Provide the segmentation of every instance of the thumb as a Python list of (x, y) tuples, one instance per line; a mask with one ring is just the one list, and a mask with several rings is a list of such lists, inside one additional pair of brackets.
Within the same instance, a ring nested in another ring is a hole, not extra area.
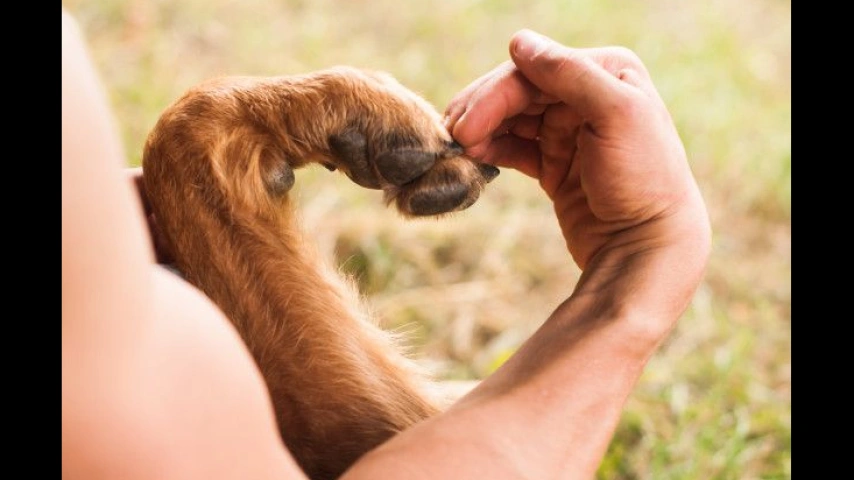
[(623, 101), (626, 85), (596, 62), (590, 55), (586, 55), (584, 50), (566, 47), (551, 39), (529, 30), (521, 30), (512, 37), (510, 44), (510, 55), (516, 66), (526, 78), (544, 93), (555, 96), (575, 110), (589, 122), (614, 112), (613, 108)]

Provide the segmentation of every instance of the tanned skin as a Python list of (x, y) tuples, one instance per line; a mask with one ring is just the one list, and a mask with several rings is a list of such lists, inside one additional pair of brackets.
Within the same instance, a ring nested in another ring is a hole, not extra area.
[[(645, 366), (690, 303), (712, 249), (707, 211), (676, 128), (642, 61), (628, 49), (616, 47), (576, 49), (529, 31), (519, 31), (509, 42), (509, 59), (462, 90), (447, 106), (445, 127), (473, 159), (528, 174), (551, 200), (571, 257), (584, 272), (578, 283), (565, 285), (567, 297), (505, 364), (452, 406), (413, 425), (359, 458), (341, 477), (348, 480), (427, 480), (457, 478), (586, 480), (594, 478), (627, 399)], [(124, 173), (126, 161), (106, 97), (78, 27), (63, 9), (62, 108), (62, 479), (306, 479), (283, 440), (267, 383), (236, 327), (207, 295), (156, 263), (170, 258), (156, 227), (161, 222), (148, 212)], [(413, 152), (382, 158), (385, 143), (350, 125), (336, 137), (310, 147), (336, 146), (341, 163), (329, 162), (363, 184), (375, 180), (391, 199), (422, 213), (465, 205), (466, 181), (453, 180), (435, 194), (409, 188), (405, 174), (434, 169)], [(211, 187), (186, 170), (177, 178), (197, 185), (195, 194), (222, 200), (226, 186), (241, 195), (266, 190), (272, 199), (288, 185), (287, 169), (262, 169), (282, 173), (262, 178), (260, 190), (233, 187), (259, 181), (251, 171), (238, 169), (233, 179)], [(220, 249), (247, 238), (264, 250), (264, 235), (235, 223), (234, 239), (210, 240)], [(360, 365), (373, 365), (372, 349), (350, 344)], [(248, 203), (232, 193), (234, 219), (247, 215)], [(292, 386), (291, 398), (299, 398), (307, 380)], [(242, 259), (242, 267), (265, 273), (259, 266)], [(262, 205), (255, 214), (263, 219), (270, 211)], [(338, 383), (338, 375), (317, 380)]]

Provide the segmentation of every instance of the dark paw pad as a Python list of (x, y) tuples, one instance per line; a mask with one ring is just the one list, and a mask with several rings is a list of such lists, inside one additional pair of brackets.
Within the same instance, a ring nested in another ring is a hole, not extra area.
[(425, 216), (436, 215), (453, 211), (464, 208), (464, 204), (469, 198), (469, 186), (457, 183), (455, 184), (445, 184), (433, 189), (414, 193), (409, 199), (408, 212), (414, 215)]
[(373, 189), (380, 189), (381, 185), (368, 160), (367, 140), (364, 134), (356, 130), (347, 130), (341, 134), (330, 136), (329, 141), (330, 150), (344, 167), (343, 169), (351, 180), (362, 187)]
[(268, 162), (273, 164), (265, 174), (264, 181), (267, 191), (271, 195), (276, 196), (280, 196), (288, 193), (295, 183), (295, 176), (293, 170), (288, 163), (283, 160), (275, 160)]
[(393, 185), (400, 186), (405, 184), (420, 176), (432, 167), (437, 158), (437, 154), (413, 149), (403, 149), (386, 152), (378, 156), (375, 161), (377, 169), (384, 179)]

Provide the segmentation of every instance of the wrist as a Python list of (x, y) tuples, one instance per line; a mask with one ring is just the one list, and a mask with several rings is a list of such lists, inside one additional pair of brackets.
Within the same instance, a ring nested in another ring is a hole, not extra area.
[(711, 249), (711, 230), (707, 213), (702, 200), (682, 207), (671, 214), (656, 218), (622, 232), (605, 243), (589, 261), (573, 293), (573, 297), (592, 296), (599, 305), (606, 305), (616, 313), (623, 312), (630, 318), (657, 319), (653, 322), (645, 321), (641, 327), (649, 330), (649, 334), (655, 337), (663, 337), (687, 308), (704, 275)]

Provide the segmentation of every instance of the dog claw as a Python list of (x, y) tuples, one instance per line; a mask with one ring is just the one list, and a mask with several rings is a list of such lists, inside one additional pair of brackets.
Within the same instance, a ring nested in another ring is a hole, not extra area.
[(478, 168), (484, 179), (488, 183), (490, 182), (500, 174), (500, 170), (496, 167), (489, 164), (485, 164), (481, 163), (483, 164), (478, 164)]

